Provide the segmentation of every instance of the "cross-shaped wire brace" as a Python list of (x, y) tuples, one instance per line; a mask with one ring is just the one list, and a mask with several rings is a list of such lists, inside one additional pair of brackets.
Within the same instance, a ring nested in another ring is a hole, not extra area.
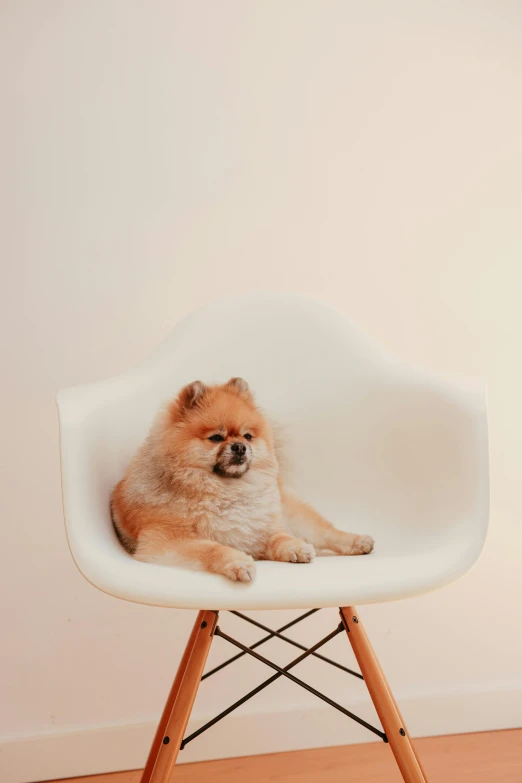
[[(273, 669), (276, 673), (249, 692), (191, 734), (184, 738), (181, 744), (181, 750), (191, 741), (278, 679), (283, 676), (295, 683), (380, 737), (384, 742), (388, 741), (385, 733), (323, 694), (302, 680), (289, 673), (291, 669), (309, 656), (314, 656), (358, 678), (363, 679), (362, 675), (316, 652), (324, 645), (344, 630), (344, 626), (341, 622), (336, 629), (314, 645), (308, 649), (299, 643), (284, 635), (284, 631), (320, 610), (314, 609), (307, 612), (290, 622), (275, 631), (245, 615), (235, 610), (231, 613), (269, 633), (264, 637), (249, 647), (234, 639), (217, 627), (214, 633), (242, 651), (203, 675), (202, 681), (245, 655), (249, 655)], [(282, 668), (254, 650), (272, 638), (278, 638), (304, 651), (301, 655)]]

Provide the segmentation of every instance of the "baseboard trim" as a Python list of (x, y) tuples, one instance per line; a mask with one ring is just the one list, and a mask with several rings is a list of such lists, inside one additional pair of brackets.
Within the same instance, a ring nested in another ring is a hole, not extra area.
[[(142, 768), (155, 730), (154, 722), (132, 724), (104, 725), (74, 730), (0, 739), (0, 778), (3, 783), (24, 783)], [(236, 712), (189, 745), (180, 755), (179, 763), (293, 750), (377, 741), (372, 734), (332, 709), (320, 705), (275, 712)], [(486, 688), (473, 688), (431, 693), (397, 696), (405, 720), (413, 736), (430, 736), (516, 728), (521, 724), (522, 683), (504, 683)], [(371, 723), (376, 720), (371, 704), (366, 700), (348, 706)], [(190, 722), (189, 731), (195, 730), (205, 719)]]

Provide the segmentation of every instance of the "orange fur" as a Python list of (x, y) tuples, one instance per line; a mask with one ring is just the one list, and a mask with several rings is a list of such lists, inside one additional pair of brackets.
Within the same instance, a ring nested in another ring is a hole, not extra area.
[(372, 538), (339, 531), (310, 506), (288, 494), (282, 486), (271, 427), (258, 408), (245, 380), (234, 378), (222, 386), (206, 386), (198, 381), (186, 386), (158, 417), (147, 439), (133, 459), (124, 477), (114, 489), (111, 499), (112, 518), (120, 540), (127, 550), (142, 561), (181, 565), (224, 575), (233, 580), (250, 581), (255, 575), (254, 560), (267, 559), (289, 562), (311, 562), (316, 547), (344, 555), (369, 553), (373, 546)]

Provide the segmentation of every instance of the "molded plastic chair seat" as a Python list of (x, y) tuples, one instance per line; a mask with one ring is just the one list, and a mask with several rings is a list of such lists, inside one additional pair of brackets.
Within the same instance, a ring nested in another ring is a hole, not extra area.
[[(488, 463), (486, 401), (483, 383), (441, 379), (386, 354), (337, 310), (301, 297), (285, 295), (257, 295), (219, 302), (202, 308), (181, 323), (149, 359), (123, 375), (102, 382), (61, 391), (57, 396), (60, 420), (64, 508), (68, 541), (77, 566), (88, 580), (103, 591), (134, 602), (183, 608), (241, 609), (344, 606), (396, 600), (436, 589), (466, 573), (478, 559), (485, 539), (488, 517)], [(134, 561), (119, 545), (110, 520), (109, 495), (145, 435), (159, 407), (189, 381), (223, 382), (233, 375), (246, 378), (265, 412), (281, 426), (287, 445), (286, 483), (341, 528), (375, 536), (375, 552), (365, 557), (320, 556), (311, 564), (257, 563), (257, 579), (251, 584), (234, 584), (221, 576)]]

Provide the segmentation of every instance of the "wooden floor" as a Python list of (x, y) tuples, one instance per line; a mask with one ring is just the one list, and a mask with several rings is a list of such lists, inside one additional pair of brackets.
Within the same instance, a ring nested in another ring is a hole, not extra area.
[[(179, 765), (171, 783), (202, 783), (208, 780), (217, 783), (316, 783), (402, 783), (389, 747), (380, 743), (319, 749)], [(419, 739), (415, 743), (430, 783), (522, 783), (522, 729), (515, 730)], [(141, 771), (133, 771), (86, 777), (74, 779), (76, 783), (139, 783)]]

